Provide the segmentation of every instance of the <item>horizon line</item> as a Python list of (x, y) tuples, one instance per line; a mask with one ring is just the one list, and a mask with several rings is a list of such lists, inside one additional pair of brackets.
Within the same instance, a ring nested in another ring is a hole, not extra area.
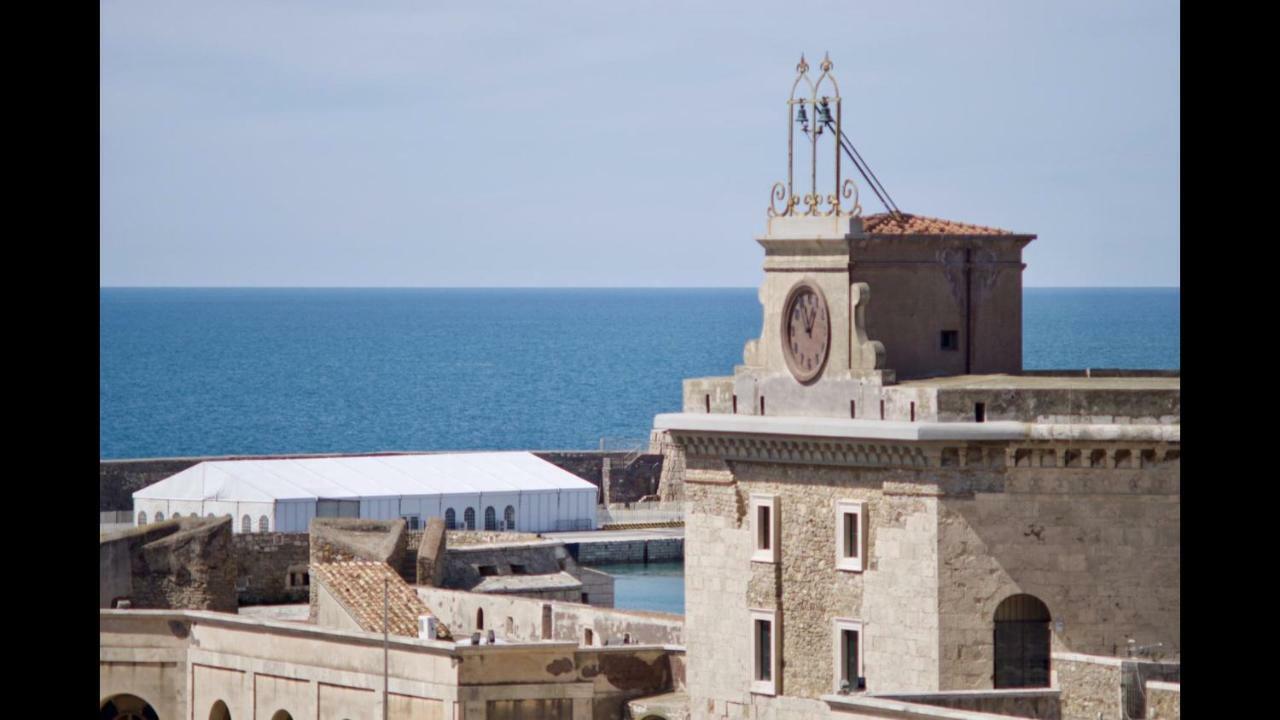
[[(256, 289), (269, 290), (369, 290), (374, 289), (397, 290), (629, 290), (756, 290), (759, 286), (710, 285), (704, 286), (663, 285), (637, 286), (621, 285), (617, 286), (503, 285), (285, 285), (100, 285), (99, 290), (137, 289), (178, 290), (182, 289), (217, 290), (221, 289), (232, 290)], [(1022, 290), (1039, 289), (1180, 289), (1180, 285), (1027, 285)]]

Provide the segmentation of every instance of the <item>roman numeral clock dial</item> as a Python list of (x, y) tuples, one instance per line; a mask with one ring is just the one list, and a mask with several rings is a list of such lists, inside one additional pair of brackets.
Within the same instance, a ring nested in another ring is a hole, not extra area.
[(830, 322), (827, 303), (821, 290), (808, 280), (802, 280), (793, 287), (788, 295), (783, 308), (781, 337), (784, 357), (793, 376), (801, 383), (807, 383), (813, 380), (820, 374), (827, 359), (830, 337)]

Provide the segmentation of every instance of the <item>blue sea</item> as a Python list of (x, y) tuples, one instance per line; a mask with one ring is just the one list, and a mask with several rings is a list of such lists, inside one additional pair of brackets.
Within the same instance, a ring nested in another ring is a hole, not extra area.
[[(638, 443), (646, 437), (655, 413), (679, 411), (683, 378), (727, 374), (742, 360), (742, 344), (759, 334), (762, 312), (753, 289), (106, 289), (100, 291), (100, 453), (103, 458), (394, 450), (493, 449), (582, 449)], [(1024, 307), (1024, 365), (1028, 368), (1180, 368), (1180, 290), (1168, 289), (1026, 289)]]

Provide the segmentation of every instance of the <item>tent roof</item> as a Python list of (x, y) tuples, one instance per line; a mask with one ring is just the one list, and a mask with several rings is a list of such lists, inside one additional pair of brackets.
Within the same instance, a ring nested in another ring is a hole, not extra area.
[(282, 500), (351, 499), (358, 498), (596, 489), (594, 485), (528, 452), (479, 452), (469, 453), (215, 461), (202, 462), (132, 494), (135, 499), (192, 500), (267, 502)]

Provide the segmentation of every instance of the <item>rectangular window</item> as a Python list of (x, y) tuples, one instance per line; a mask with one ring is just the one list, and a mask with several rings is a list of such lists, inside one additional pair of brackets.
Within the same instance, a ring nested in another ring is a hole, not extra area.
[(958, 331), (954, 330), (943, 330), (941, 333), (941, 350), (954, 351), (959, 350)]
[(836, 502), (836, 568), (842, 570), (860, 572), (864, 570), (864, 560), (866, 553), (866, 503), (862, 501), (842, 501)]
[(753, 610), (749, 610), (752, 623), (753, 669), (751, 692), (770, 695), (775, 695), (777, 691), (778, 643), (777, 626), (777, 612), (770, 610)]
[(985, 421), (985, 403), (978, 402), (974, 406), (974, 412), (975, 422), (981, 423)]
[(752, 494), (751, 499), (751, 519), (753, 539), (753, 550), (752, 561), (774, 563), (778, 562), (778, 526), (776, 510), (776, 496), (768, 495)]
[(835, 618), (833, 630), (834, 648), (833, 666), (835, 671), (833, 690), (838, 693), (845, 693), (865, 690), (866, 686), (862, 658), (862, 623), (856, 619)]

